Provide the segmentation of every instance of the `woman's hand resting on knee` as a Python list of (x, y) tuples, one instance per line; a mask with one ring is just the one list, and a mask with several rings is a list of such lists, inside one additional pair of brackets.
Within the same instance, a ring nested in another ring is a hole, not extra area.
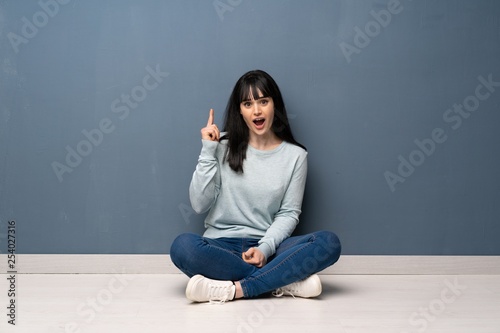
[(267, 261), (264, 254), (257, 248), (253, 247), (248, 250), (242, 254), (242, 257), (245, 262), (255, 266), (259, 268), (263, 267), (267, 262)]

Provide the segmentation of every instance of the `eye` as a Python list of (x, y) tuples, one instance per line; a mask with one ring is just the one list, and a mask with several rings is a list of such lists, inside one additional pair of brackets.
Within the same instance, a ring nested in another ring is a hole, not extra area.
[(251, 106), (251, 103), (247, 101), (242, 103), (244, 107), (248, 107), (247, 108)]
[(270, 102), (266, 99), (262, 99), (261, 102), (262, 105), (266, 105)]

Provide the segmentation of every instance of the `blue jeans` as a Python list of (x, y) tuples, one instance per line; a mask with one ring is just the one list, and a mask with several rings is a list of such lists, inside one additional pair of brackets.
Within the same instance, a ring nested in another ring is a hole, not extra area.
[(178, 236), (174, 241), (171, 247), (170, 255), (174, 264), (189, 277), (199, 274), (212, 279), (221, 280), (240, 281), (245, 298), (252, 298), (272, 291), (289, 284), (306, 278), (334, 264), (339, 258), (341, 251), (341, 245), (338, 238), (334, 233), (326, 231), (321, 231), (310, 234), (291, 237), (283, 241), (277, 249), (275, 254), (269, 258), (267, 264), (260, 268), (242, 261), (242, 253), (250, 248), (258, 246), (258, 239), (246, 238), (223, 238), (211, 239), (191, 233), (185, 233)]

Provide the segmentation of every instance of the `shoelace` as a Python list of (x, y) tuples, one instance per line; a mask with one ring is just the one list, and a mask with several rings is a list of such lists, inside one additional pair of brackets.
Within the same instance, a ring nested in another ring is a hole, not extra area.
[(224, 286), (211, 284), (210, 283), (208, 292), (209, 300), (209, 304), (223, 304), (227, 301), (229, 296), (231, 292), (231, 286)]
[(282, 288), (279, 288), (272, 292), (273, 297), (274, 296), (277, 297), (281, 297), (286, 293), (295, 298), (294, 294), (290, 291)]

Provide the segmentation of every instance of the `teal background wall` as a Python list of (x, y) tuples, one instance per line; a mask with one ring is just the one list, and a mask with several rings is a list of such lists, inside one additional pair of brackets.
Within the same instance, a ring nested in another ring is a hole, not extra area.
[(309, 148), (309, 175), (299, 233), (325, 229), (337, 232), (343, 242), (344, 254), (435, 255), (500, 255), (500, 70), (500, 1), (447, 0), (425, 1), (348, 0), (276, 1), (254, 0), (179, 1), (67, 0), (13, 1), (0, 1), (0, 223), (0, 251), (6, 252), (7, 221), (17, 220), (17, 253), (94, 253), (167, 254), (172, 241), (180, 232), (203, 232), (203, 215), (196, 215), (189, 206), (188, 186), (201, 146), (199, 130), (205, 125), (209, 108), (215, 108), (217, 123), (221, 125), (225, 105), (235, 81), (246, 71), (258, 68), (268, 71), (280, 85), (297, 139)]

